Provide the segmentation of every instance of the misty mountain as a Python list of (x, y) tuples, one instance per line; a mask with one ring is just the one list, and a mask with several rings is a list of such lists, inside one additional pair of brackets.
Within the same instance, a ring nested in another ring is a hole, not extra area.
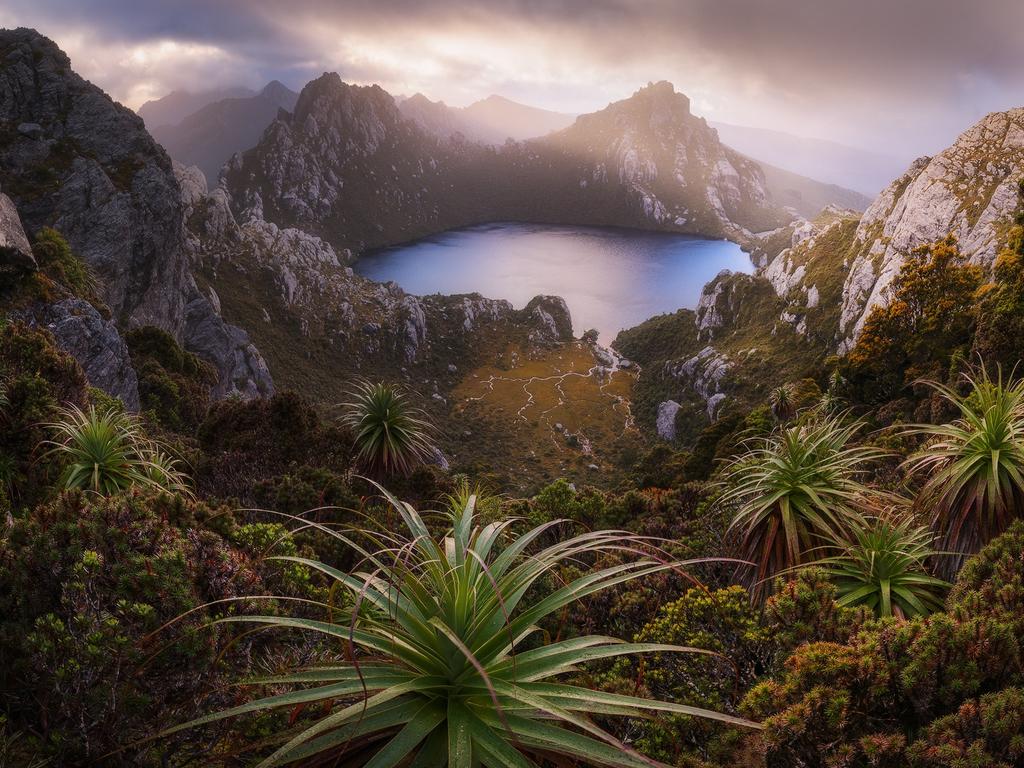
[(226, 88), (194, 92), (177, 90), (159, 99), (147, 101), (137, 110), (137, 114), (144, 120), (149, 130), (163, 125), (176, 124), (188, 116), (209, 104), (227, 98), (243, 98), (255, 95), (255, 90), (240, 86), (234, 86)]
[[(298, 227), (326, 239), (337, 249), (362, 249), (399, 242), (458, 226), (501, 220), (624, 226), (739, 238), (775, 227), (792, 218), (771, 200), (760, 165), (719, 142), (716, 132), (689, 110), (689, 100), (666, 82), (652, 84), (598, 112), (580, 117), (569, 128), (542, 138), (493, 146), (444, 137), (407, 118), (383, 88), (346, 85), (337, 74), (327, 74), (306, 85), (292, 114), (281, 113), (254, 147), (230, 165), (227, 181), (237, 213), (244, 219), (246, 211), (285, 227)], [(430, 113), (432, 120), (446, 117), (438, 108)]]
[(711, 122), (723, 142), (742, 152), (778, 168), (857, 191), (865, 195), (874, 196), (905, 168), (905, 160), (821, 139), (809, 138), (773, 130)]
[(427, 131), (442, 138), (450, 138), (460, 132), (467, 140), (490, 144), (503, 144), (507, 139), (522, 140), (540, 137), (569, 126), (575, 119), (575, 115), (546, 110), (522, 104), (493, 94), (464, 108), (451, 107), (440, 101), (432, 101), (420, 93), (405, 99), (395, 98), (400, 110), (404, 116), (416, 122)]
[(187, 166), (196, 165), (202, 170), (211, 184), (216, 182), (221, 168), (235, 153), (254, 146), (265, 128), (273, 121), (280, 109), (291, 111), (299, 95), (279, 82), (273, 80), (257, 94), (245, 97), (224, 98), (207, 104), (175, 125), (160, 125), (151, 129), (152, 136), (166, 149), (173, 159)]
[[(490, 144), (501, 144), (508, 139), (540, 137), (570, 127), (576, 119), (571, 115), (538, 109), (496, 96), (489, 97), (462, 109), (450, 107), (439, 101), (431, 101), (420, 93), (406, 99), (396, 99), (402, 114), (428, 132), (442, 139), (451, 139), (460, 133), (466, 140)], [(806, 218), (812, 218), (828, 204), (863, 211), (871, 202), (870, 197), (846, 188), (797, 174), (765, 163), (758, 157), (750, 155), (765, 171), (765, 181), (770, 196), (775, 203), (792, 209)]]
[(812, 219), (823, 209), (830, 205), (862, 212), (871, 204), (872, 198), (861, 193), (835, 184), (830, 184), (770, 165), (757, 159), (765, 175), (766, 184), (774, 202), (794, 210), (805, 218)]
[(497, 95), (493, 95), (475, 102), (460, 111), (469, 119), (488, 130), (493, 134), (518, 140), (540, 137), (568, 127), (575, 121), (576, 115), (547, 110), (519, 103)]

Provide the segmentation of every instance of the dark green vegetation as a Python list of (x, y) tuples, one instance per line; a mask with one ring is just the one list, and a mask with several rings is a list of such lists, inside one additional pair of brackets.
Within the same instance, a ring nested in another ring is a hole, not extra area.
[(351, 596), (353, 608), (336, 623), (273, 615), (228, 617), (220, 621), (305, 629), (344, 644), (349, 663), (317, 666), (253, 682), (268, 687), (307, 685), (298, 691), (273, 695), (199, 719), (166, 733), (256, 711), (301, 705), (349, 695), (357, 700), (292, 735), (263, 763), (269, 766), (325, 756), (385, 768), (408, 764), (424, 766), (531, 766), (551, 760), (569, 760), (605, 766), (647, 766), (648, 762), (615, 737), (591, 723), (589, 712), (637, 718), (650, 711), (671, 712), (753, 728), (752, 722), (687, 705), (599, 691), (555, 680), (591, 661), (649, 653), (707, 653), (699, 649), (655, 643), (630, 643), (604, 636), (573, 637), (559, 642), (536, 643), (537, 626), (578, 600), (639, 578), (691, 564), (645, 557), (579, 574), (571, 583), (541, 587), (544, 577), (569, 563), (612, 553), (642, 554), (646, 540), (623, 531), (586, 532), (557, 539), (534, 553), (527, 550), (564, 521), (554, 520), (506, 538), (513, 520), (475, 525), (476, 495), (452, 497), (451, 529), (436, 542), (420, 513), (392, 496), (385, 496), (408, 530), (406, 536), (368, 536), (380, 552), (369, 551), (343, 534), (327, 531), (364, 556), (364, 569), (348, 575), (326, 564), (288, 555), (273, 558), (315, 569)]
[(352, 431), (357, 451), (357, 459), (364, 471), (381, 476), (396, 474), (408, 476), (416, 466), (430, 460), (433, 449), (428, 439), (432, 428), (423, 413), (412, 405), (406, 392), (396, 386), (383, 383), (360, 382), (349, 396), (349, 401), (343, 405), (342, 423)]
[[(0, 753), (14, 765), (250, 766), (260, 764), (469, 765), (646, 765), (640, 754), (674, 766), (1016, 766), (1024, 683), (1020, 675), (1024, 529), (1017, 519), (1024, 406), (1015, 376), (962, 359), (906, 330), (914, 371), (944, 372), (938, 383), (895, 390), (919, 423), (896, 426), (860, 384), (856, 353), (813, 376), (767, 382), (761, 402), (726, 413), (701, 431), (688, 452), (664, 445), (636, 454), (626, 480), (604, 491), (557, 481), (529, 498), (504, 497), (436, 467), (371, 461), (359, 432), (372, 408), (349, 408), (351, 425), (333, 421), (292, 392), (264, 400), (209, 400), (210, 372), (163, 333), (143, 327), (127, 336), (140, 373), (143, 413), (125, 417), (114, 400), (88, 388), (76, 363), (54, 347), (48, 333), (8, 321), (0, 330), (2, 461), (7, 522), (0, 543), (0, 700), (3, 710)], [(391, 418), (397, 389), (367, 385), (365, 402)], [(431, 429), (410, 399), (407, 414), (418, 441)], [(656, 344), (662, 318), (633, 335), (634, 344)], [(984, 299), (966, 330), (992, 327)], [(358, 477), (371, 466), (395, 496)], [(961, 306), (921, 302), (922, 316)], [(1011, 289), (998, 282), (985, 296)]]

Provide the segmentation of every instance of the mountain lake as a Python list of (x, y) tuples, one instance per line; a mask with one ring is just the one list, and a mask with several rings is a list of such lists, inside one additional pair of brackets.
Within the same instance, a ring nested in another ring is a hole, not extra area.
[(562, 295), (570, 310), (576, 335), (595, 327), (603, 344), (611, 343), (618, 331), (636, 325), (653, 316), (696, 306), (704, 285), (722, 270), (749, 273), (754, 269), (748, 256), (735, 243), (695, 236), (627, 229), (506, 223), (494, 223), (443, 232), (425, 239), (372, 252), (361, 258), (353, 267), (359, 274), (376, 281), (393, 281), (408, 292), (419, 295), (472, 293), (508, 300), (520, 309), (536, 294)]

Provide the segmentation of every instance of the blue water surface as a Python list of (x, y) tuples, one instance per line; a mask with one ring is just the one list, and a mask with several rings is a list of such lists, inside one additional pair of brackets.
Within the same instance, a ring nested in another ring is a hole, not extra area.
[(364, 256), (354, 265), (357, 272), (376, 281), (393, 281), (412, 294), (479, 292), (487, 297), (507, 299), (520, 309), (536, 294), (562, 295), (570, 309), (576, 334), (596, 327), (603, 343), (609, 343), (620, 329), (629, 328), (657, 314), (695, 307), (704, 285), (723, 269), (742, 272), (753, 271), (749, 257), (733, 242), (691, 236), (612, 228), (497, 223), (449, 231), (412, 243), (381, 250)]

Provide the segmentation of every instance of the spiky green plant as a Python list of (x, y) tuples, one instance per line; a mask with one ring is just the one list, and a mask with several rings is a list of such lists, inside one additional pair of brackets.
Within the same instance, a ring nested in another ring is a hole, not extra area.
[[(590, 661), (648, 652), (705, 652), (697, 649), (650, 643), (630, 643), (603, 636), (579, 637), (550, 642), (538, 625), (573, 602), (606, 588), (688, 563), (668, 563), (638, 553), (644, 541), (622, 530), (577, 534), (534, 552), (529, 551), (558, 520), (514, 536), (510, 520), (475, 526), (473, 497), (454, 516), (447, 532), (435, 540), (418, 511), (385, 494), (408, 528), (408, 536), (371, 553), (342, 534), (334, 532), (363, 555), (365, 568), (351, 575), (303, 557), (280, 557), (319, 571), (354, 597), (353, 611), (339, 622), (276, 615), (228, 617), (220, 620), (315, 632), (340, 645), (346, 663), (297, 670), (282, 676), (252, 682), (275, 686), (310, 686), (218, 712), (171, 729), (164, 734), (254, 711), (318, 704), (315, 719), (281, 736), (282, 745), (259, 764), (259, 768), (316, 759), (371, 768), (448, 766), (452, 768), (530, 768), (547, 763), (645, 768), (652, 764), (595, 724), (590, 714), (641, 717), (655, 710), (709, 718), (740, 726), (759, 727), (754, 722), (690, 706), (592, 690), (558, 680)], [(638, 554), (627, 562), (589, 572), (544, 591), (565, 564), (574, 567), (605, 552)]]
[(770, 391), (768, 399), (771, 410), (776, 419), (780, 421), (788, 421), (794, 416), (795, 412), (794, 395), (795, 395), (793, 386), (789, 384), (784, 384), (774, 388)]
[(834, 369), (830, 374), (828, 378), (828, 387), (827, 391), (836, 395), (846, 387), (847, 382), (838, 369)]
[(926, 526), (920, 525), (906, 512), (891, 510), (886, 513), (865, 517), (863, 521), (852, 525), (848, 536), (844, 538), (834, 537), (830, 542), (830, 549), (837, 553), (814, 563), (827, 573), (837, 587), (839, 604), (847, 606), (865, 606), (881, 617), (897, 616), (903, 618), (925, 615), (943, 608), (943, 596), (950, 584), (929, 574), (926, 564), (937, 555), (932, 546), (934, 536)]
[(816, 405), (816, 409), (819, 413), (826, 414), (834, 414), (841, 410), (843, 406), (842, 399), (836, 394), (831, 389), (822, 394)]
[(359, 460), (365, 470), (377, 475), (407, 475), (418, 465), (426, 461), (434, 450), (430, 438), (433, 428), (423, 412), (410, 404), (406, 391), (401, 386), (380, 382), (360, 382), (355, 386), (343, 408), (342, 422), (353, 432)]
[(933, 529), (938, 536), (940, 549), (957, 554), (943, 559), (942, 574), (950, 577), (957, 571), (967, 555), (974, 553), (1005, 530), (1013, 520), (1024, 513), (1024, 379), (1004, 384), (1001, 370), (994, 381), (982, 367), (978, 374), (963, 374), (970, 392), (965, 396), (951, 388), (935, 382), (925, 382), (958, 411), (959, 415), (953, 422), (939, 425), (921, 424), (909, 426), (905, 433), (924, 437), (929, 441), (904, 464), (911, 474), (927, 478), (917, 500), (920, 509), (929, 510)]
[(765, 438), (756, 439), (749, 444), (747, 451), (725, 466), (720, 484), (723, 490), (718, 502), (734, 510), (729, 532), (741, 558), (755, 564), (757, 570), (748, 577), (755, 598), (764, 598), (767, 586), (776, 575), (815, 557), (821, 538), (841, 535), (860, 519), (859, 501), (868, 491), (860, 479), (867, 463), (884, 455), (880, 449), (850, 443), (863, 426), (857, 421), (846, 423), (841, 416), (823, 415), (806, 424), (793, 425)]
[(116, 410), (98, 411), (93, 405), (84, 410), (74, 404), (59, 411), (58, 420), (46, 426), (55, 434), (55, 438), (46, 442), (51, 448), (49, 454), (62, 460), (66, 464), (59, 483), (66, 489), (82, 489), (108, 496), (133, 486), (159, 488), (174, 492), (187, 491), (186, 480), (177, 463), (166, 455), (159, 443), (146, 437), (137, 418)]

